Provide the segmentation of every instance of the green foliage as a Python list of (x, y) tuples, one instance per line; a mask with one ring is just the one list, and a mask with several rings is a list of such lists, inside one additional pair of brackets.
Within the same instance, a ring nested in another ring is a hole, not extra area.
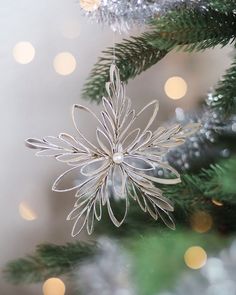
[(223, 177), (220, 177), (219, 180), (222, 184), (222, 188), (224, 192), (228, 193), (229, 195), (233, 194), (235, 197), (234, 199), (230, 201), (230, 203), (232, 202), (236, 203), (236, 159), (235, 157), (224, 163), (223, 172)]
[(222, 79), (218, 84), (218, 85), (214, 92), (213, 101), (209, 103), (211, 103), (211, 107), (217, 109), (221, 112), (222, 118), (223, 119), (231, 114), (234, 110), (236, 103), (236, 57), (231, 67), (226, 73)]
[(169, 13), (165, 16), (160, 18), (154, 19), (151, 23), (153, 31), (157, 33), (155, 37), (154, 33), (149, 40), (152, 45), (159, 49), (171, 48), (172, 49), (176, 48), (179, 50), (181, 49), (188, 52), (204, 50), (208, 48), (213, 48), (218, 45), (224, 46), (231, 42), (235, 41), (236, 33), (236, 15), (232, 12), (221, 12), (211, 9), (203, 11), (199, 11), (199, 9), (181, 9)]
[(122, 80), (127, 83), (129, 79), (134, 78), (141, 73), (155, 64), (167, 54), (170, 50), (175, 49), (191, 52), (204, 50), (208, 48), (213, 48), (218, 45), (224, 46), (235, 41), (236, 33), (236, 15), (233, 11), (228, 9), (233, 5), (226, 1), (224, 6), (223, 4), (219, 10), (220, 4), (218, 1), (210, 1), (208, 9), (203, 10), (195, 9), (188, 9), (184, 8), (172, 11), (162, 17), (155, 18), (150, 24), (152, 30), (143, 34), (139, 37), (131, 37), (130, 40), (125, 40), (121, 43), (115, 45), (115, 50), (110, 48), (103, 52), (103, 55), (95, 65), (83, 89), (83, 97), (92, 99), (98, 102), (100, 101), (105, 92), (105, 84), (108, 80), (109, 74), (109, 68), (114, 59), (114, 51), (116, 56), (115, 61), (120, 70)]
[(135, 286), (137, 286), (138, 294), (141, 295), (152, 295), (159, 294), (160, 291), (171, 288), (169, 287), (175, 284), (182, 272), (188, 269), (184, 262), (184, 254), (187, 249), (192, 246), (200, 246), (204, 248), (206, 252), (210, 251), (216, 252), (226, 244), (226, 239), (213, 234), (207, 234), (201, 235), (183, 230), (169, 233), (165, 232), (157, 234), (154, 233), (134, 239), (130, 251), (134, 265), (133, 271), (134, 273)]
[[(122, 81), (127, 82), (131, 78), (133, 78), (149, 68), (156, 63), (166, 55), (166, 50), (159, 50), (148, 43), (146, 34), (139, 37), (133, 37), (129, 40), (125, 40), (121, 43), (115, 45), (115, 61), (120, 71)], [(87, 97), (98, 102), (100, 101), (102, 97), (105, 93), (105, 84), (109, 79), (109, 71), (111, 63), (114, 61), (114, 48), (110, 48), (103, 52), (103, 55), (95, 65), (91, 73), (87, 83), (85, 85), (83, 91), (83, 97), (87, 98)]]
[(24, 283), (34, 283), (43, 281), (48, 278), (54, 276), (62, 275), (72, 270), (77, 264), (90, 257), (94, 254), (96, 247), (94, 244), (87, 244), (79, 242), (74, 243), (69, 243), (63, 246), (59, 246), (51, 244), (38, 245), (36, 251), (34, 255), (29, 255), (25, 258), (21, 258), (8, 263), (4, 271), (5, 276), (7, 280), (15, 284)]
[[(236, 204), (236, 184), (231, 188), (234, 194), (228, 193), (223, 184), (227, 177), (227, 170), (228, 168), (232, 169), (232, 167), (228, 165), (228, 161), (221, 164), (213, 165), (207, 169), (203, 169), (200, 173), (196, 174), (186, 174), (181, 177), (183, 181), (179, 184), (174, 186), (166, 186), (162, 188), (164, 191), (166, 196), (176, 202), (178, 206), (179, 206), (187, 210), (190, 210), (187, 208), (196, 208), (196, 206), (202, 206), (207, 208), (207, 200), (211, 200), (212, 198), (216, 198), (220, 201)], [(179, 196), (179, 198), (176, 197)]]

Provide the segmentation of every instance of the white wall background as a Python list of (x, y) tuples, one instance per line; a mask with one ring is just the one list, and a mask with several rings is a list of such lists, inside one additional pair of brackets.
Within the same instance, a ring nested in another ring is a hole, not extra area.
[[(73, 193), (61, 194), (51, 192), (50, 186), (55, 178), (66, 168), (60, 164), (48, 159), (34, 157), (33, 152), (24, 147), (24, 140), (29, 137), (41, 137), (45, 135), (57, 135), (60, 131), (74, 132), (70, 115), (71, 105), (78, 102), (89, 105), (88, 101), (81, 101), (80, 96), (82, 86), (101, 50), (113, 43), (113, 34), (111, 30), (91, 23), (85, 18), (81, 16), (79, 2), (71, 0), (43, 0), (39, 1), (21, 0), (0, 0), (0, 118), (1, 142), (0, 165), (0, 270), (10, 260), (32, 252), (37, 244), (45, 242), (64, 243), (72, 240), (70, 233), (72, 224), (65, 221), (66, 216), (74, 204)], [(229, 65), (231, 48), (213, 50), (201, 54), (170, 54), (158, 64), (145, 73), (138, 77), (128, 85), (128, 94), (133, 100), (134, 107), (139, 108), (146, 102), (157, 97), (160, 101), (160, 121), (174, 115), (175, 107), (181, 107), (187, 109), (193, 108), (197, 103), (197, 99), (204, 94), (214, 84)], [(189, 91), (184, 99), (177, 101), (170, 100), (164, 93), (163, 86), (168, 77), (175, 75), (180, 75), (188, 82)], [(63, 51), (69, 51), (74, 55), (77, 61), (77, 68), (70, 76), (60, 76), (54, 71), (53, 60), (56, 54)], [(22, 65), (16, 62), (12, 55), (12, 49), (18, 41), (28, 41), (32, 43), (36, 51), (35, 59), (27, 65)], [(41, 285), (23, 286), (12, 286), (5, 282), (0, 274), (0, 295), (19, 295), (42, 294)], [(34, 221), (29, 222), (21, 218), (18, 207), (20, 202), (26, 202), (36, 213), (38, 218)], [(73, 39), (67, 38), (63, 35), (68, 23), (74, 23), (74, 31), (80, 30), (79, 36)], [(116, 36), (115, 40), (119, 40), (122, 36)], [(96, 103), (92, 108), (97, 109)], [(84, 124), (88, 125), (85, 119)]]

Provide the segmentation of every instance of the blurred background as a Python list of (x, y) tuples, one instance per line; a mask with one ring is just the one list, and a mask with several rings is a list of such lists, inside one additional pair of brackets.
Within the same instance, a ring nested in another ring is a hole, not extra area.
[[(0, 0), (0, 25), (1, 29), (0, 40), (0, 110), (1, 146), (0, 197), (1, 201), (0, 212), (0, 269), (8, 261), (31, 252), (38, 243), (49, 242), (62, 244), (73, 240), (70, 235), (72, 223), (64, 221), (74, 204), (74, 193), (59, 194), (51, 191), (51, 185), (56, 177), (65, 170), (64, 165), (48, 159), (36, 158), (33, 153), (25, 147), (24, 140), (29, 137), (41, 138), (46, 135), (56, 135), (61, 132), (75, 133), (71, 118), (71, 107), (75, 102), (91, 106), (97, 113), (99, 108), (93, 104), (80, 98), (82, 87), (93, 65), (103, 49), (127, 36), (113, 33), (110, 28), (100, 26), (91, 22), (81, 13), (79, 3), (72, 0), (48, 1), (10, 0), (6, 1)], [(139, 109), (150, 100), (156, 99), (160, 101), (159, 123), (173, 117), (182, 110), (189, 110), (197, 107), (200, 98), (206, 94), (230, 65), (232, 47), (218, 48), (199, 54), (171, 53), (155, 66), (129, 83), (127, 93), (131, 97), (134, 108)], [(38, 285), (15, 287), (5, 282), (1, 275), (0, 282), (0, 293), (4, 295), (19, 294), (17, 295), (42, 294), (42, 287)], [(89, 130), (95, 128), (83, 117), (83, 123)], [(131, 31), (130, 34), (140, 33), (142, 28), (138, 31)], [(86, 236), (81, 236), (77, 239), (86, 239)]]

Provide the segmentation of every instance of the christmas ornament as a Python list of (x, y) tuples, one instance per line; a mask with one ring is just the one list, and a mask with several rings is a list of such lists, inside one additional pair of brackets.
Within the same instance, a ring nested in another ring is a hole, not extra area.
[[(103, 107), (100, 118), (88, 108), (80, 105), (74, 105), (72, 113), (73, 121), (78, 134), (77, 138), (61, 132), (58, 137), (46, 137), (42, 140), (31, 138), (26, 141), (29, 147), (40, 150), (36, 154), (40, 156), (51, 156), (62, 162), (66, 163), (72, 167), (56, 179), (52, 189), (59, 192), (75, 190), (77, 200), (72, 211), (68, 216), (68, 220), (75, 220), (72, 232), (73, 237), (79, 233), (86, 224), (88, 234), (92, 234), (94, 219), (101, 220), (102, 214), (102, 206), (106, 206), (110, 217), (115, 226), (119, 227), (124, 221), (126, 217), (129, 203), (129, 197), (133, 198), (139, 205), (144, 212), (148, 212), (156, 220), (160, 217), (166, 225), (173, 229), (175, 226), (170, 214), (174, 209), (170, 201), (163, 196), (162, 191), (154, 184), (176, 184), (180, 182), (180, 174), (167, 163), (163, 161), (163, 156), (172, 148), (184, 143), (185, 139), (199, 128), (199, 124), (190, 124), (184, 127), (178, 124), (169, 128), (159, 127), (155, 132), (150, 131), (158, 112), (159, 106), (158, 101), (154, 100), (137, 113), (131, 107), (131, 100), (125, 96), (125, 85), (121, 82), (118, 68), (113, 63), (110, 68), (110, 82), (106, 83), (107, 98), (102, 97)], [(84, 135), (79, 124), (79, 116), (83, 111), (95, 117), (98, 125), (96, 132), (97, 145), (88, 140)], [(111, 198), (123, 200), (125, 204), (123, 217), (119, 219), (114, 214), (111, 204)], [(134, 127), (136, 123), (144, 114), (148, 115), (148, 121), (143, 129)], [(153, 176), (156, 169), (162, 170), (164, 177)], [(73, 183), (69, 184), (69, 180), (74, 179)]]
[[(101, 0), (98, 9), (94, 10), (94, 11), (87, 14), (91, 19), (96, 21), (99, 23), (108, 24), (113, 30), (117, 31), (128, 31), (133, 24), (143, 24), (147, 23), (150, 19), (156, 16), (160, 16), (172, 9), (178, 8), (182, 5), (193, 7), (198, 6), (196, 7), (205, 8), (205, 7), (200, 5), (206, 1), (200, 0), (140, 0), (115, 0), (109, 1), (105, 0)], [(85, 0), (82, 2), (86, 2), (89, 0)]]

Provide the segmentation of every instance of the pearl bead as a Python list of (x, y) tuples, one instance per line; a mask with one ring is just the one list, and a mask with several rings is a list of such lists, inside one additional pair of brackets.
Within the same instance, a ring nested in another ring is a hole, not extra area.
[(114, 153), (113, 158), (113, 162), (117, 164), (121, 164), (123, 162), (124, 158), (123, 153), (117, 152), (119, 153)]

